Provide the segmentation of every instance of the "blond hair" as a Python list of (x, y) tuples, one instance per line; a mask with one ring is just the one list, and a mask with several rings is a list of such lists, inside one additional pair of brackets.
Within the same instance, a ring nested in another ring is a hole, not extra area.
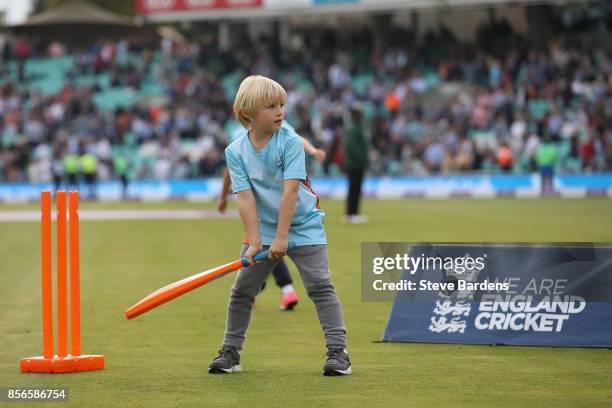
[(275, 103), (286, 104), (287, 96), (285, 89), (277, 82), (269, 78), (259, 75), (253, 75), (246, 78), (241, 82), (234, 101), (233, 109), (235, 118), (246, 128), (250, 128), (250, 120), (246, 115), (252, 116), (256, 114), (271, 103)]

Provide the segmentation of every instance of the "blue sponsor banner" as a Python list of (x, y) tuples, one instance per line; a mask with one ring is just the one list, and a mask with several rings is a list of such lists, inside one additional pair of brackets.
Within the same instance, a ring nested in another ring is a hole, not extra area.
[(313, 0), (313, 5), (326, 5), (345, 4), (354, 4), (360, 2), (360, 0)]
[[(119, 200), (123, 198), (148, 201), (181, 199), (204, 200), (211, 200), (217, 197), (221, 188), (221, 179), (215, 178), (211, 179), (204, 179), (169, 181), (138, 181), (129, 183), (125, 196), (121, 183), (117, 181), (103, 181), (96, 184), (95, 188), (91, 189), (86, 184), (70, 185), (61, 185), (60, 188), (71, 190), (78, 189), (85, 198), (94, 197), (100, 200)], [(22, 202), (35, 201), (39, 199), (40, 191), (45, 190), (52, 190), (56, 187), (51, 183), (5, 183), (0, 185), (0, 202)]]
[(604, 191), (610, 189), (612, 186), (612, 173), (600, 173), (598, 174), (586, 174), (564, 175), (557, 179), (557, 187), (561, 188), (565, 187), (570, 188), (585, 188), (592, 191), (600, 190)]
[[(395, 298), (383, 337), (383, 341), (517, 345), (595, 347), (612, 347), (612, 246), (584, 244), (570, 245), (541, 245), (531, 244), (509, 245), (424, 244), (411, 246), (407, 254), (408, 264), (420, 266), (404, 269), (399, 286), (394, 287)], [(466, 268), (465, 259), (473, 260)], [(394, 258), (396, 250), (386, 256)], [(378, 281), (376, 287), (381, 288), (382, 284)]]
[[(538, 196), (541, 190), (540, 179), (537, 174), (511, 175), (462, 174), (462, 175), (366, 177), (363, 186), (363, 195), (374, 198), (396, 198), (417, 196), (432, 197), (462, 196), (491, 197), (501, 195)], [(220, 192), (222, 181), (218, 178), (203, 179), (158, 181), (134, 181), (130, 183), (127, 192), (127, 198), (142, 200), (159, 200), (182, 199), (205, 200), (214, 199)], [(558, 193), (579, 194), (595, 194), (612, 196), (612, 172), (586, 175), (560, 175), (555, 177), (554, 184)], [(41, 190), (54, 188), (51, 183), (0, 183), (0, 202), (20, 202), (37, 200)], [(315, 177), (311, 180), (315, 192), (325, 198), (344, 198), (349, 187), (345, 177), (334, 178)], [(95, 188), (95, 194), (98, 199), (107, 200), (116, 200), (123, 197), (122, 187), (118, 181), (100, 181)], [(78, 189), (89, 195), (93, 195), (85, 185), (79, 185)], [(61, 186), (67, 189), (71, 186)]]

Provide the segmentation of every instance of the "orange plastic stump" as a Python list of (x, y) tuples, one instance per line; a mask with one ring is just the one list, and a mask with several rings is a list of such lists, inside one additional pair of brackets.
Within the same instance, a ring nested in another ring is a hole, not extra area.
[[(104, 355), (81, 355), (80, 318), (80, 278), (78, 192), (72, 191), (67, 194), (64, 190), (56, 192), (57, 206), (57, 295), (58, 342), (57, 354), (54, 353), (53, 335), (52, 274), (52, 219), (51, 214), (52, 196), (50, 191), (42, 191), (41, 196), (41, 256), (42, 290), (43, 355), (20, 359), (20, 368), (22, 373), (63, 373), (102, 370), (105, 364)], [(70, 314), (71, 354), (68, 354), (67, 288), (68, 268), (67, 256), (68, 248), (70, 259)], [(69, 246), (66, 242), (68, 227), (69, 227)], [(68, 218), (66, 215), (68, 197)]]
[(100, 355), (88, 355), (59, 357), (57, 355), (51, 358), (45, 358), (41, 356), (20, 359), (20, 364), (21, 372), (26, 373), (62, 373), (101, 370), (104, 368), (104, 356)]

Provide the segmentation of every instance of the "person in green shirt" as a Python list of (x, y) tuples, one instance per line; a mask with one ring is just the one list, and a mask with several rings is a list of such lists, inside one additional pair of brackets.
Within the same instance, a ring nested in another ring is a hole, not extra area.
[(367, 216), (359, 215), (359, 205), (361, 196), (363, 179), (366, 170), (369, 164), (368, 155), (368, 147), (367, 142), (364, 136), (362, 114), (363, 109), (361, 103), (353, 103), (350, 108), (350, 118), (345, 124), (344, 130), (345, 136), (343, 145), (344, 165), (344, 169), (348, 177), (349, 187), (346, 205), (346, 214), (344, 218), (345, 222), (354, 224), (368, 222)]
[(554, 167), (556, 163), (558, 155), (558, 150), (556, 144), (552, 142), (551, 138), (549, 136), (545, 136), (540, 142), (536, 151), (535, 159), (541, 176), (541, 191), (543, 195), (550, 195), (554, 193), (553, 183)]
[(96, 197), (97, 169), (98, 171), (98, 158), (94, 154), (90, 153), (84, 153), (80, 158), (81, 165), (84, 177), (85, 182), (87, 186), (87, 194), (90, 199), (95, 199)]
[(68, 188), (74, 190), (78, 190), (78, 180), (81, 167), (78, 155), (71, 153), (67, 153), (62, 160), (63, 164), (63, 172), (66, 177)]
[(119, 177), (122, 187), (122, 199), (127, 199), (128, 182), (128, 178), (127, 174), (129, 169), (129, 162), (127, 158), (124, 154), (120, 154), (115, 157), (113, 161), (115, 174)]

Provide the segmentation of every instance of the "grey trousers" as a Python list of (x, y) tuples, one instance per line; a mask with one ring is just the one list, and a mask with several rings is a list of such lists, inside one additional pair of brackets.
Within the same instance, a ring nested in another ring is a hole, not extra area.
[[(341, 306), (331, 281), (331, 276), (328, 266), (327, 245), (299, 246), (288, 252), (288, 255), (296, 265), (309, 296), (315, 305), (320, 323), (325, 337), (327, 348), (346, 348), (346, 333)], [(268, 260), (255, 265), (241, 269), (238, 273), (232, 288), (228, 308), (226, 328), (223, 345), (235, 347), (241, 351), (251, 316), (252, 306), (255, 297), (260, 291), (265, 280), (278, 261)], [(241, 252), (242, 257), (246, 251), (249, 245), (244, 245)]]

